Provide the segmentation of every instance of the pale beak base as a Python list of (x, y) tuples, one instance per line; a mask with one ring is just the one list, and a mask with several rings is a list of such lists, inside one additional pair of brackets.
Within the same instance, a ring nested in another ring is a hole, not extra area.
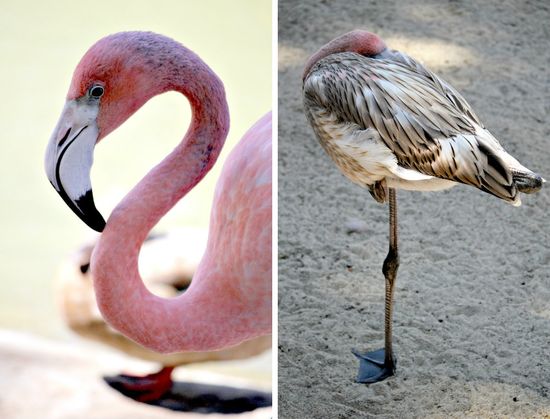
[(98, 111), (98, 102), (91, 102), (81, 98), (66, 103), (61, 116), (47, 146), (45, 161), (45, 168), (49, 181), (69, 207), (91, 228), (99, 232), (103, 230), (106, 224), (104, 219), (95, 206), (91, 185), (90, 176), (91, 167), (93, 163), (93, 152), (99, 134), (96, 119)]

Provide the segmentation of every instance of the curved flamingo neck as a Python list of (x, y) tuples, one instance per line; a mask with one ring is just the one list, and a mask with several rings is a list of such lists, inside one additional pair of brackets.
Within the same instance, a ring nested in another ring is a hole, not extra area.
[[(179, 91), (189, 99), (192, 110), (192, 120), (189, 128), (181, 143), (160, 163), (149, 172), (128, 194), (113, 211), (94, 251), (91, 267), (98, 304), (104, 316), (111, 325), (139, 343), (162, 352), (202, 349), (213, 344), (200, 337), (198, 328), (204, 327), (204, 320), (193, 307), (200, 303), (200, 297), (195, 290), (200, 288), (201, 277), (210, 275), (206, 269), (199, 269), (193, 280), (194, 286), (176, 301), (160, 298), (150, 293), (144, 285), (138, 270), (139, 250), (148, 233), (173, 206), (204, 177), (218, 158), (229, 128), (229, 115), (222, 82), (196, 55), (182, 47), (178, 54), (156, 74), (151, 75), (159, 84), (156, 93), (171, 90)], [(177, 322), (179, 341), (169, 338), (175, 334), (166, 329)]]
[[(106, 230), (112, 225), (119, 230), (124, 227), (142, 243), (150, 231), (167, 212), (205, 176), (217, 160), (225, 141), (229, 127), (229, 115), (223, 85), (216, 75), (203, 63), (202, 73), (193, 67), (191, 74), (178, 74), (179, 77), (171, 81), (163, 91), (174, 90), (183, 93), (189, 100), (192, 111), (191, 123), (183, 139), (168, 156), (148, 173), (120, 203), (111, 214), (107, 223)], [(186, 77), (194, 82), (186, 82)], [(141, 220), (137, 224), (134, 220)]]

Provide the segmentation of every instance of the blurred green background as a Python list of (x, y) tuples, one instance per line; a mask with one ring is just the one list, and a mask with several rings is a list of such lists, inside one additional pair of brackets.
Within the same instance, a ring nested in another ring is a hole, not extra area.
[[(1, 74), (3, 97), (0, 114), (2, 131), (0, 159), (2, 203), (0, 207), (1, 238), (0, 253), (0, 328), (22, 329), (50, 337), (63, 337), (67, 333), (55, 306), (53, 282), (57, 266), (70, 253), (93, 234), (65, 205), (47, 181), (43, 168), (44, 149), (62, 108), (74, 68), (87, 49), (100, 38), (111, 33), (127, 30), (149, 30), (172, 37), (196, 52), (218, 74), (225, 84), (231, 115), (231, 130), (222, 156), (212, 171), (158, 226), (159, 231), (182, 225), (207, 225), (214, 186), (224, 159), (246, 130), (271, 107), (271, 2), (266, 0), (200, 1), (97, 1), (84, 3), (65, 0), (52, 2), (1, 0), (0, 29)], [(106, 218), (113, 207), (138, 180), (179, 142), (186, 130), (190, 116), (188, 103), (181, 94), (169, 93), (154, 98), (96, 148), (92, 179), (96, 204)]]

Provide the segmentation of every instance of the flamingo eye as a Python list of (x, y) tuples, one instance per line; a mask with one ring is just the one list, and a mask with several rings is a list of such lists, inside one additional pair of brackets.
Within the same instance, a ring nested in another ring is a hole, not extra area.
[(94, 85), (96, 86), (92, 86), (89, 90), (89, 95), (94, 98), (100, 98), (104, 93), (104, 89), (102, 86)]

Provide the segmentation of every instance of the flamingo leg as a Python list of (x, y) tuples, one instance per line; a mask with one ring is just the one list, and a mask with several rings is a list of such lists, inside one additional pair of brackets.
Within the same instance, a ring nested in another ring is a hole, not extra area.
[(112, 377), (104, 377), (105, 381), (111, 386), (123, 394), (137, 401), (146, 403), (155, 401), (161, 398), (171, 390), (173, 383), (171, 376), (174, 369), (172, 366), (164, 366), (159, 372), (143, 376), (138, 376), (123, 374)]
[(390, 227), (389, 238), (389, 250), (383, 264), (383, 273), (385, 277), (385, 348), (370, 352), (361, 352), (354, 349), (353, 353), (360, 361), (359, 371), (357, 378), (357, 382), (362, 383), (372, 383), (381, 381), (394, 374), (396, 366), (396, 360), (393, 352), (392, 343), (392, 324), (394, 288), (399, 264), (398, 247), (396, 190), (389, 187), (389, 223)]

